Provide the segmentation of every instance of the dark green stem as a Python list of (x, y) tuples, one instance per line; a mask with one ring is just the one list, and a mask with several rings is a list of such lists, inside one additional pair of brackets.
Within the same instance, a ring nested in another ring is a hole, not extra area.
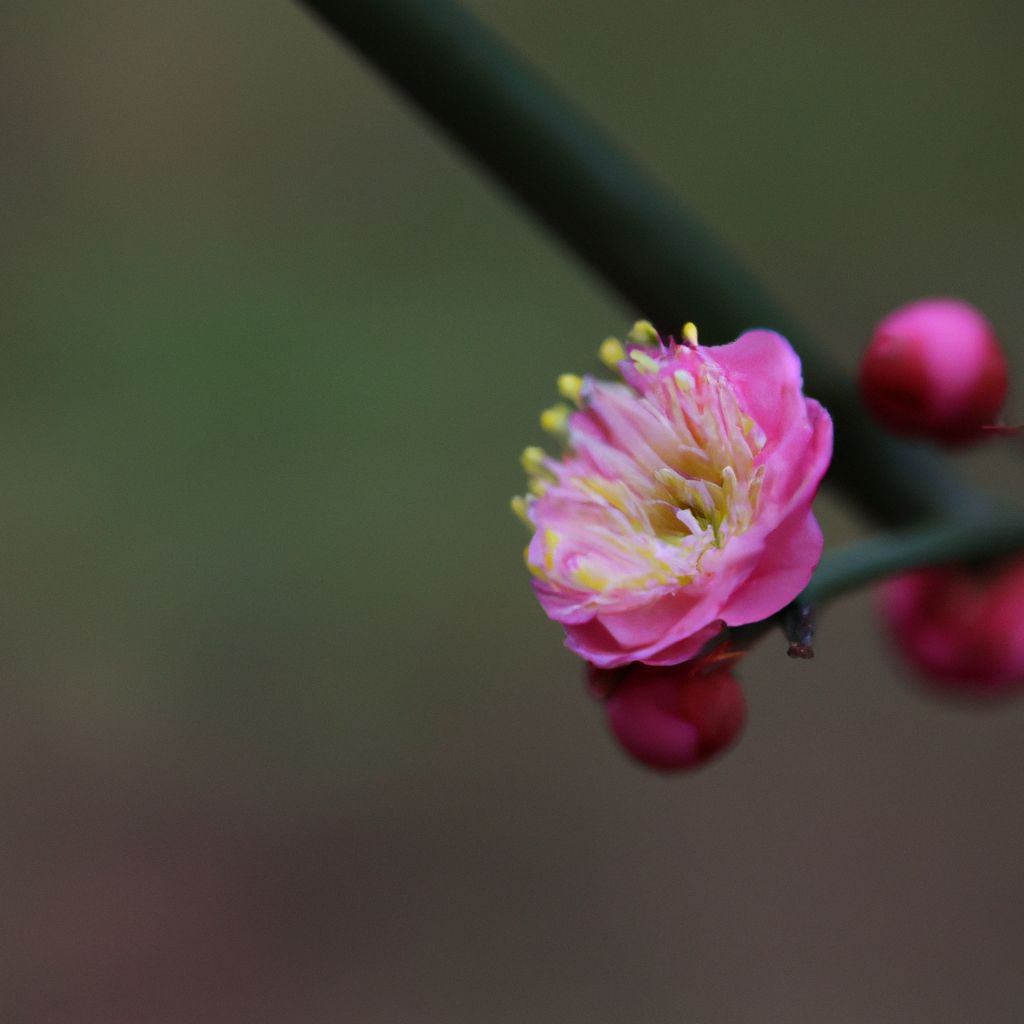
[(1003, 512), (987, 516), (967, 517), (961, 520), (928, 524), (915, 528), (895, 530), (834, 550), (824, 557), (811, 582), (798, 600), (809, 605), (819, 604), (886, 577), (933, 564), (983, 562), (1000, 558), (1024, 548), (1024, 513)]
[(787, 335), (801, 356), (808, 390), (829, 408), (836, 426), (836, 449), (828, 479), (876, 521), (895, 525), (982, 510), (987, 504), (932, 449), (894, 439), (875, 426), (862, 410), (853, 386), (703, 226), (577, 112), (526, 68), (491, 32), (449, 0), (301, 0), (364, 55), (472, 157), (497, 178), (560, 239), (641, 314), (672, 335), (685, 319), (697, 322), (705, 338), (726, 342), (751, 326), (773, 327)]

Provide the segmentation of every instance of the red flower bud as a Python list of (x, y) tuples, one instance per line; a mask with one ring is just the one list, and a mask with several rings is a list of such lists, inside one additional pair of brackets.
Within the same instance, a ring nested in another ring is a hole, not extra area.
[(662, 772), (674, 772), (697, 767), (729, 746), (742, 730), (746, 715), (745, 699), (737, 681), (725, 666), (730, 659), (709, 662), (695, 661), (673, 666), (650, 666), (639, 664), (615, 670), (590, 670), (590, 686), (595, 695), (604, 694), (605, 707), (611, 731), (622, 748), (637, 761)]
[(967, 696), (997, 696), (1024, 690), (1024, 558), (1019, 558), (981, 573), (957, 566), (930, 567), (893, 579), (884, 586), (881, 595), (881, 612), (900, 652), (933, 684)]
[(994, 426), (1007, 394), (1007, 364), (988, 320), (977, 309), (959, 300), (936, 298), (917, 301), (893, 311), (878, 325), (862, 361), (860, 377), (862, 398), (866, 406), (883, 425), (898, 433), (923, 436), (948, 444), (968, 442), (986, 436), (985, 428)]

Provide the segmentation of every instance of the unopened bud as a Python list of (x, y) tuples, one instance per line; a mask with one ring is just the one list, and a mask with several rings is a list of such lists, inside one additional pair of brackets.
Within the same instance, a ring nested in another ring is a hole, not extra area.
[[(661, 772), (676, 772), (698, 767), (731, 745), (742, 730), (746, 715), (746, 702), (739, 684), (727, 668), (720, 664), (703, 665), (697, 661), (673, 666), (633, 665), (610, 682), (609, 691), (604, 699), (609, 726), (618, 743), (634, 759)], [(591, 673), (591, 691), (600, 692)]]
[(892, 312), (877, 327), (862, 362), (860, 376), (862, 398), (866, 406), (883, 425), (898, 433), (927, 437), (950, 445), (977, 440), (997, 421), (1007, 394), (1007, 365), (1000, 346), (987, 319), (971, 305), (955, 299), (932, 298), (914, 302)]
[(895, 645), (925, 680), (950, 692), (965, 696), (1001, 696), (1024, 691), (1024, 558), (1019, 557), (1003, 565), (978, 570), (960, 566), (929, 567), (897, 577), (882, 587), (880, 609)]

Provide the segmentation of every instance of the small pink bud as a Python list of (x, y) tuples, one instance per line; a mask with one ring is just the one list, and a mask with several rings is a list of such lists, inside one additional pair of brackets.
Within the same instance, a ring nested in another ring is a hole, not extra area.
[[(624, 750), (637, 761), (664, 773), (693, 769), (725, 749), (737, 738), (745, 723), (746, 705), (741, 688), (724, 663), (720, 662), (691, 662), (673, 666), (649, 666), (640, 664), (608, 672), (612, 689), (605, 698), (605, 707), (611, 731)], [(604, 675), (603, 671), (591, 669), (591, 689), (598, 693), (602, 687), (594, 682), (594, 675)]]
[(895, 432), (926, 437), (951, 445), (981, 439), (996, 422), (1007, 394), (1007, 365), (999, 344), (987, 319), (971, 305), (955, 299), (934, 298), (916, 301), (891, 312), (877, 327), (861, 364), (860, 382), (863, 402), (881, 423)]
[(896, 644), (907, 660), (935, 685), (968, 696), (1001, 696), (1024, 690), (1024, 558), (1019, 558), (984, 572), (957, 566), (930, 567), (890, 580), (881, 591), (881, 612)]

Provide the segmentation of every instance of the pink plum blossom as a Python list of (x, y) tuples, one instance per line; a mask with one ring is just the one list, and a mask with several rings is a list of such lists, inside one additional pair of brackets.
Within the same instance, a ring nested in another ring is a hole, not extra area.
[(890, 580), (881, 590), (881, 613), (897, 649), (932, 684), (963, 696), (997, 696), (1024, 691), (1024, 556), (982, 571), (960, 566), (928, 567)]
[(667, 666), (691, 659), (724, 627), (762, 620), (780, 610), (803, 589), (820, 557), (823, 538), (810, 506), (832, 454), (831, 418), (818, 403), (803, 396), (799, 358), (785, 339), (769, 330), (751, 330), (732, 343), (716, 348), (698, 347), (692, 325), (686, 325), (687, 344), (664, 341), (642, 322), (630, 336), (655, 343), (622, 345), (610, 338), (602, 348), (602, 359), (619, 370), (623, 383), (563, 375), (558, 386), (579, 408), (548, 410), (541, 422), (562, 433), (568, 449), (560, 460), (531, 447), (523, 454), (532, 493), (512, 503), (534, 532), (525, 555), (538, 598), (549, 617), (565, 626), (568, 647), (599, 667), (616, 667), (633, 661)]
[(1000, 415), (1008, 388), (1007, 365), (998, 341), (987, 319), (976, 308), (956, 299), (934, 298), (917, 301), (893, 311), (877, 327), (861, 363), (861, 390), (864, 403), (880, 423), (898, 433), (923, 436), (948, 444), (969, 442), (984, 437)]
[(620, 670), (590, 669), (591, 687), (595, 692), (605, 691), (604, 706), (610, 730), (621, 747), (636, 760), (661, 772), (677, 772), (698, 767), (730, 746), (742, 731), (746, 717), (746, 703), (741, 687), (728, 668), (728, 660), (713, 658), (705, 662), (698, 660), (675, 666), (648, 666), (636, 664)]

